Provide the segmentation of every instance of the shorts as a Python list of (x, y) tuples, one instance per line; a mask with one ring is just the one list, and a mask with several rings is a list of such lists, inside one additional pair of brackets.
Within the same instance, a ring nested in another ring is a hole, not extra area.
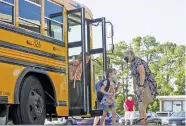
[(110, 104), (112, 105), (103, 105), (102, 103), (102, 107), (103, 111), (108, 111), (109, 108), (112, 109), (116, 107), (115, 103)]
[(133, 115), (133, 111), (126, 111), (125, 114), (125, 120), (130, 120), (131, 118), (132, 113)]

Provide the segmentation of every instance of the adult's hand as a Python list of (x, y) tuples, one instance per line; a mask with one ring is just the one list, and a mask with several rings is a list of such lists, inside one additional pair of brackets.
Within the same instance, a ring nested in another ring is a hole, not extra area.
[(136, 95), (136, 90), (133, 89), (133, 94)]

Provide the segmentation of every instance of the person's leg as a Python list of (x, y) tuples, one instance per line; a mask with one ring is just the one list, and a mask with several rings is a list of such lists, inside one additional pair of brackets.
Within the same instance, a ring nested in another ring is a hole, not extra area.
[(93, 126), (96, 126), (97, 125), (99, 120), (99, 116), (97, 116), (94, 118), (94, 122)]
[(102, 126), (104, 122), (107, 115), (108, 110), (109, 106), (107, 105), (102, 105), (103, 107), (103, 115), (101, 117), (100, 121), (100, 125)]
[(146, 102), (144, 96), (144, 92), (140, 92), (139, 89), (136, 93), (137, 99), (138, 99), (139, 109), (140, 119), (140, 123), (141, 125), (145, 125), (146, 123), (146, 109), (147, 105), (145, 104)]
[(141, 124), (145, 124), (146, 126), (147, 123), (146, 119), (147, 119), (146, 111), (147, 105), (142, 102), (140, 102), (139, 105), (140, 119)]
[(115, 104), (114, 102), (111, 106), (110, 104), (110, 108), (112, 112), (112, 125), (116, 125), (116, 109)]
[(133, 125), (133, 121), (132, 114), (133, 116), (133, 111), (130, 111), (129, 114), (129, 125)]
[(101, 116), (100, 123), (101, 126), (104, 124), (105, 119), (107, 115), (107, 111), (103, 111), (103, 115)]
[(141, 102), (140, 101), (139, 106), (140, 120), (140, 124), (143, 124), (141, 125), (145, 124), (145, 118), (146, 120), (145, 114), (146, 116), (145, 111), (146, 113), (146, 108), (144, 108), (144, 106), (143, 102)]
[(128, 112), (126, 111), (124, 116), (125, 118), (125, 125), (127, 125), (127, 116)]
[(101, 126), (105, 126), (105, 120), (104, 118), (103, 125)]

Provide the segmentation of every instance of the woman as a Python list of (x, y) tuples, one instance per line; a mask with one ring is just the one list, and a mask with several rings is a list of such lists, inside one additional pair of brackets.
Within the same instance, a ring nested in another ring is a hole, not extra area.
[(132, 87), (135, 87), (134, 92), (136, 94), (139, 105), (140, 120), (140, 124), (144, 125), (148, 124), (147, 123), (146, 109), (149, 103), (153, 102), (153, 101), (157, 94), (157, 85), (153, 75), (149, 68), (147, 63), (143, 60), (135, 56), (133, 51), (131, 50), (129, 50), (124, 53), (124, 59), (126, 62), (131, 64), (131, 70), (133, 78), (133, 82), (134, 86)]
[[(115, 125), (116, 123), (116, 112), (115, 97), (116, 89), (115, 91), (116, 87), (117, 87), (115, 81), (116, 83), (116, 76), (117, 72), (116, 69), (110, 68), (108, 68), (107, 73), (107, 79), (103, 82), (103, 86), (102, 86), (100, 91), (104, 94), (103, 98), (100, 103), (102, 105), (103, 113), (103, 114), (100, 120), (100, 125), (103, 125), (103, 123), (107, 115), (108, 109), (110, 108), (112, 112), (112, 124)], [(107, 91), (105, 91), (105, 87), (106, 88), (108, 83), (110, 83), (110, 87), (108, 88), (112, 88), (112, 93), (110, 93)], [(108, 81), (110, 82), (107, 82)]]

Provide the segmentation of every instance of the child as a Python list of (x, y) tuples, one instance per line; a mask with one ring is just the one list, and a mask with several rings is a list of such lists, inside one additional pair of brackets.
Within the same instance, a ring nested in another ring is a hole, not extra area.
[[(102, 105), (103, 109), (103, 114), (100, 121), (100, 125), (103, 125), (103, 121), (104, 121), (107, 115), (108, 109), (110, 108), (112, 112), (112, 124), (115, 125), (116, 123), (116, 113), (115, 98), (115, 91), (116, 85), (115, 83), (117, 78), (116, 76), (117, 72), (116, 69), (112, 68), (108, 68), (107, 73), (107, 80), (104, 81), (100, 91), (104, 94), (103, 99), (102, 99), (100, 104)], [(108, 92), (105, 91), (105, 87), (106, 87), (108, 83), (107, 81), (109, 81), (110, 87), (108, 88), (110, 88)]]

